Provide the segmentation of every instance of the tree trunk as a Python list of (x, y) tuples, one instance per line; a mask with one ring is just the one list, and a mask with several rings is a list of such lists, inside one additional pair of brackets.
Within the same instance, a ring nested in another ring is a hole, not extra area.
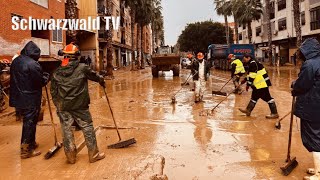
[(154, 52), (155, 44), (156, 34), (154, 26), (152, 24), (152, 52)]
[(144, 56), (146, 49), (147, 51), (145, 44), (145, 37), (146, 39), (145, 35), (145, 31), (144, 30), (145, 26), (142, 26), (141, 31), (141, 69), (145, 69), (145, 61)]
[(270, 0), (265, 0), (266, 6), (266, 15), (267, 27), (268, 43), (268, 56), (270, 64), (271, 66), (272, 64), (272, 32), (271, 28), (270, 15), (271, 11), (270, 6)]
[(226, 15), (224, 15), (225, 25), (226, 37), (226, 41), (229, 48), (230, 46), (230, 42), (229, 41), (230, 37), (229, 36), (229, 32), (228, 19)]
[(239, 39), (238, 32), (239, 34), (238, 29), (238, 23), (236, 18), (234, 15), (235, 27), (235, 34), (236, 40), (236, 44), (239, 44)]
[[(76, 0), (67, 0), (66, 3), (66, 8), (65, 6), (66, 12), (65, 10), (65, 15), (67, 19), (78, 19), (77, 4)], [(66, 33), (67, 36), (69, 37), (67, 43), (68, 45), (71, 42), (76, 42), (77, 40), (76, 35), (77, 37), (77, 31), (73, 30), (67, 30)]]
[(252, 42), (252, 31), (251, 22), (248, 22), (247, 25), (248, 30), (248, 34), (249, 44), (253, 43)]
[[(109, 21), (109, 30), (107, 32), (107, 46), (106, 44), (107, 52), (107, 66), (106, 71), (107, 69), (107, 76), (113, 78), (113, 63), (112, 65), (113, 57), (113, 48), (112, 44), (113, 30), (113, 26), (112, 21)], [(107, 0), (107, 16), (111, 16), (112, 8), (112, 2), (109, 2), (112, 0)]]
[[(294, 19), (294, 23), (297, 40), (296, 43), (297, 48), (299, 48), (301, 46), (302, 42), (301, 28), (300, 19), (300, 4), (299, 0), (293, 0), (293, 5)], [(302, 62), (298, 61), (298, 65), (301, 65), (301, 63)]]
[(133, 10), (129, 10), (131, 11), (130, 15), (131, 13), (131, 36), (132, 46), (131, 44), (132, 48), (132, 55), (131, 59), (132, 67), (131, 69), (132, 71), (137, 69), (136, 66), (135, 52), (136, 48), (135, 43), (136, 42), (134, 36), (135, 38), (135, 12)]
[(137, 36), (137, 50), (138, 48), (137, 52), (138, 68), (142, 67), (141, 66), (141, 26), (138, 22), (137, 27), (137, 33), (138, 31)]

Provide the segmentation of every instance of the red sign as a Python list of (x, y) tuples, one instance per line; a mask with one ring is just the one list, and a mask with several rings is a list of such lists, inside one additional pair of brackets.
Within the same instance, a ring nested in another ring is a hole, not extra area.
[(232, 53), (236, 54), (240, 53), (243, 54), (249, 53), (247, 54), (249, 54), (253, 51), (250, 49), (234, 49), (234, 52)]

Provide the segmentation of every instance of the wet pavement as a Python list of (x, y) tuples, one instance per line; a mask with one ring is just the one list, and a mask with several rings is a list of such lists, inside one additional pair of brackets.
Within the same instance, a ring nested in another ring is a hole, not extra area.
[[(107, 149), (107, 146), (118, 141), (117, 132), (112, 129), (98, 130), (97, 137), (100, 150), (106, 153), (106, 158), (93, 164), (89, 164), (86, 147), (78, 155), (77, 163), (73, 165), (67, 164), (62, 148), (52, 159), (46, 160), (41, 156), (29, 159), (21, 160), (19, 154), (19, 147), (21, 131), (21, 123), (15, 121), (11, 107), (0, 115), (0, 179), (124, 179), (166, 179), (165, 174), (168, 179), (186, 180), (239, 179), (302, 179), (306, 169), (313, 166), (312, 157), (304, 148), (301, 141), (299, 127), (299, 119), (294, 121), (292, 149), (292, 155), (297, 157), (299, 165), (288, 177), (282, 177), (280, 167), (284, 162), (286, 157), (289, 123), (289, 117), (282, 121), (281, 131), (275, 128), (275, 120), (268, 120), (264, 117), (271, 112), (267, 104), (260, 99), (250, 118), (238, 112), (238, 108), (246, 106), (250, 99), (251, 92), (245, 92), (241, 95), (230, 95), (214, 112), (211, 116), (198, 116), (205, 109), (210, 109), (224, 98), (220, 96), (212, 96), (211, 91), (220, 89), (230, 76), (228, 72), (213, 70), (211, 77), (207, 84), (207, 90), (204, 97), (204, 102), (196, 104), (193, 101), (193, 93), (190, 86), (183, 86), (182, 90), (176, 96), (177, 104), (171, 104), (171, 96), (181, 88), (181, 84), (185, 81), (191, 71), (184, 69), (179, 77), (172, 77), (172, 73), (165, 73), (158, 78), (152, 79), (150, 68), (139, 71), (115, 70), (115, 79), (107, 81), (107, 91), (118, 125), (123, 128), (120, 132), (124, 140), (133, 137), (137, 140), (137, 144), (125, 149)], [(296, 79), (299, 70), (292, 67), (282, 67), (278, 69), (273, 67), (267, 69), (273, 85), (270, 89), (272, 95), (276, 101), (280, 117), (288, 113), (291, 107), (290, 85), (292, 80)], [(94, 83), (90, 83), (91, 110), (95, 126), (102, 125), (113, 126), (113, 124), (105, 97), (100, 87)], [(40, 144), (39, 150), (44, 154), (54, 145), (53, 131), (50, 126), (49, 111), (45, 109), (44, 121), (38, 123), (37, 134), (37, 140)], [(82, 132), (74, 132), (78, 143), (83, 140)], [(225, 87), (224, 92), (231, 92), (233, 87), (232, 82)], [(54, 120), (59, 128), (59, 120), (54, 112)], [(157, 173), (163, 177), (156, 177)]]

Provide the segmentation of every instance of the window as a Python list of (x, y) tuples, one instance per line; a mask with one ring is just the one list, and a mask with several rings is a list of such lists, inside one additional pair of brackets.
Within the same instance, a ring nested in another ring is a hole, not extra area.
[(313, 30), (320, 29), (320, 6), (315, 8), (314, 8), (310, 10), (310, 20), (311, 18), (310, 22), (311, 30)]
[(261, 26), (260, 26), (256, 28), (256, 37), (260, 36), (262, 32), (261, 30)]
[(303, 12), (305, 11), (301, 12), (301, 18), (300, 19), (302, 27), (304, 24), (305, 26), (305, 12)]
[(39, 5), (44, 7), (47, 8), (48, 8), (48, 0), (29, 0), (32, 2)]
[(278, 0), (277, 4), (278, 2), (278, 11), (279, 11), (286, 8), (286, 0)]
[(274, 19), (275, 17), (275, 2), (271, 2), (270, 5), (270, 19)]
[(287, 29), (286, 25), (287, 27), (286, 22), (286, 18), (285, 18), (278, 20), (278, 27), (279, 31), (286, 30)]
[(246, 29), (246, 24), (243, 24), (243, 29)]
[(55, 42), (62, 43), (63, 41), (62, 42), (63, 36), (62, 38), (63, 34), (61, 29), (59, 30), (53, 30), (52, 33), (52, 41)]
[(239, 40), (242, 40), (242, 33), (239, 33), (238, 37), (239, 35)]

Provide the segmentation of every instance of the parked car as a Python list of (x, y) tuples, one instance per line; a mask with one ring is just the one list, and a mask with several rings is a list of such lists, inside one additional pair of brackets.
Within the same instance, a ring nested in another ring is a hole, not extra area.
[(182, 58), (181, 62), (181, 66), (182, 68), (186, 68), (190, 69), (192, 61), (191, 63), (191, 60), (188, 58)]

